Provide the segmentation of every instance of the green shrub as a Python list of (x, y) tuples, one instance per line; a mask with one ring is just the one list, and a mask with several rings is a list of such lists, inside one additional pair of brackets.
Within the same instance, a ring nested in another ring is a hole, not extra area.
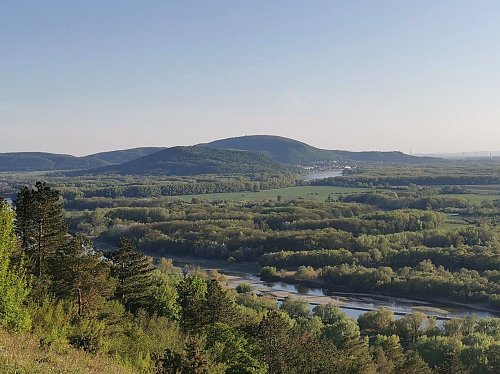
[(236, 288), (237, 293), (242, 294), (252, 292), (253, 289), (251, 285), (246, 283), (240, 283)]
[(271, 279), (277, 276), (277, 270), (275, 267), (271, 266), (264, 266), (260, 271), (260, 277), (263, 279)]

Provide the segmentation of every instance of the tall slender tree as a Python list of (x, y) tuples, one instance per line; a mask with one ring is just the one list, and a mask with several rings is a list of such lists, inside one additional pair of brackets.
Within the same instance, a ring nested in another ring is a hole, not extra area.
[(59, 250), (63, 249), (67, 241), (67, 227), (64, 219), (63, 208), (63, 203), (58, 191), (51, 188), (44, 182), (36, 182), (35, 188), (31, 189), (24, 187), (18, 194), (14, 204), (16, 211), (16, 233), (20, 240), (22, 249), (27, 253), (29, 267), (33, 273), (40, 277), (47, 274), (47, 263)]
[(116, 278), (118, 282), (115, 295), (130, 311), (135, 312), (140, 309), (146, 309), (148, 305), (149, 300), (153, 294), (155, 287), (155, 282), (153, 276), (153, 267), (149, 258), (142, 253), (137, 251), (134, 244), (128, 238), (122, 238), (118, 244), (117, 249), (111, 256), (113, 262), (112, 275)]
[(290, 334), (289, 334), (292, 322), (289, 316), (282, 312), (278, 311), (269, 311), (259, 324), (257, 331), (257, 337), (262, 353), (263, 360), (268, 364), (270, 372), (278, 374), (281, 373), (287, 373), (289, 369), (287, 360), (289, 355), (290, 339)]
[(229, 324), (233, 323), (237, 317), (237, 312), (234, 301), (229, 296), (226, 290), (221, 287), (218, 281), (214, 279), (210, 279), (207, 283), (207, 289), (206, 300), (203, 305), (205, 322), (209, 325), (213, 325), (218, 322)]
[(406, 360), (401, 369), (401, 373), (402, 372), (409, 374), (432, 374), (432, 371), (426, 363), (422, 359), (416, 351), (411, 351), (406, 352)]
[(32, 191), (31, 189), (25, 186), (19, 192), (14, 202), (16, 212), (15, 221), (15, 231), (18, 237), (22, 249), (29, 255), (32, 250), (35, 246), (35, 239), (36, 237), (35, 230), (34, 201)]
[(204, 306), (206, 302), (207, 290), (207, 284), (205, 280), (195, 275), (191, 275), (182, 279), (182, 281), (177, 285), (178, 299), (179, 306), (181, 307), (181, 326), (186, 330), (191, 330), (193, 331), (201, 328), (205, 324)]
[(24, 268), (21, 266), (12, 266), (11, 257), (16, 247), (16, 238), (13, 229), (13, 222), (14, 218), (13, 213), (6, 202), (1, 202), (0, 205), (0, 326), (5, 326), (17, 331), (26, 330), (30, 328), (31, 322), (29, 314), (24, 304), (27, 297), (30, 291)]
[(68, 244), (64, 250), (60, 251), (55, 262), (58, 272), (54, 271), (54, 291), (61, 296), (72, 297), (76, 300), (78, 307), (78, 315), (82, 316), (86, 315), (88, 311), (99, 298), (105, 298), (111, 296), (115, 288), (115, 281), (111, 278), (109, 265), (101, 259), (101, 255), (93, 250), (92, 242), (87, 238), (82, 235), (76, 235)]
[(185, 357), (183, 367), (183, 372), (193, 374), (208, 374), (209, 372), (208, 362), (207, 355), (203, 347), (203, 345), (196, 337), (192, 337), (186, 342), (185, 353)]
[(461, 361), (459, 355), (455, 352), (449, 352), (446, 356), (444, 360), (436, 369), (436, 374), (450, 374), (448, 373), (457, 374), (469, 374), (470, 372)]

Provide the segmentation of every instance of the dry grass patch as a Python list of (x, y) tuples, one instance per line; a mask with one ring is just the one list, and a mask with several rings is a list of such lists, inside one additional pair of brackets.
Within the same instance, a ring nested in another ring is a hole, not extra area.
[(41, 348), (39, 342), (32, 334), (14, 335), (0, 328), (0, 373), (5, 374), (43, 374), (47, 373), (54, 374), (99, 374), (103, 373), (118, 374), (131, 374), (137, 372), (118, 363), (111, 358), (106, 356), (89, 354), (83, 351), (69, 348), (64, 352), (57, 352), (47, 349)]

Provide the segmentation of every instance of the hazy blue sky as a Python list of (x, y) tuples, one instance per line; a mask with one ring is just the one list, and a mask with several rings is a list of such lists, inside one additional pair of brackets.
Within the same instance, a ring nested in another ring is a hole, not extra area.
[(287, 136), (324, 148), (358, 150), (376, 149), (421, 152), (488, 150), (500, 150), (500, 1), (439, 1), (435, 0), (393, 1), (297, 1), (289, 0), (237, 1), (59, 0), (0, 0), (0, 152), (34, 150), (82, 154), (104, 150), (142, 146), (165, 146), (197, 143), (218, 138), (248, 134), (273, 134)]

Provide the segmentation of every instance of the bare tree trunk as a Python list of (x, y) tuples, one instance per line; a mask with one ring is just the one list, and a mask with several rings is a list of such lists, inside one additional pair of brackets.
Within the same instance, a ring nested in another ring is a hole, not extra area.
[(42, 267), (43, 258), (42, 243), (42, 234), (43, 226), (43, 222), (42, 219), (39, 223), (38, 232), (38, 267), (39, 277), (41, 277), (43, 272)]
[(78, 301), (78, 315), (81, 317), (83, 310), (82, 296), (81, 289), (79, 286), (76, 290), (77, 291)]

